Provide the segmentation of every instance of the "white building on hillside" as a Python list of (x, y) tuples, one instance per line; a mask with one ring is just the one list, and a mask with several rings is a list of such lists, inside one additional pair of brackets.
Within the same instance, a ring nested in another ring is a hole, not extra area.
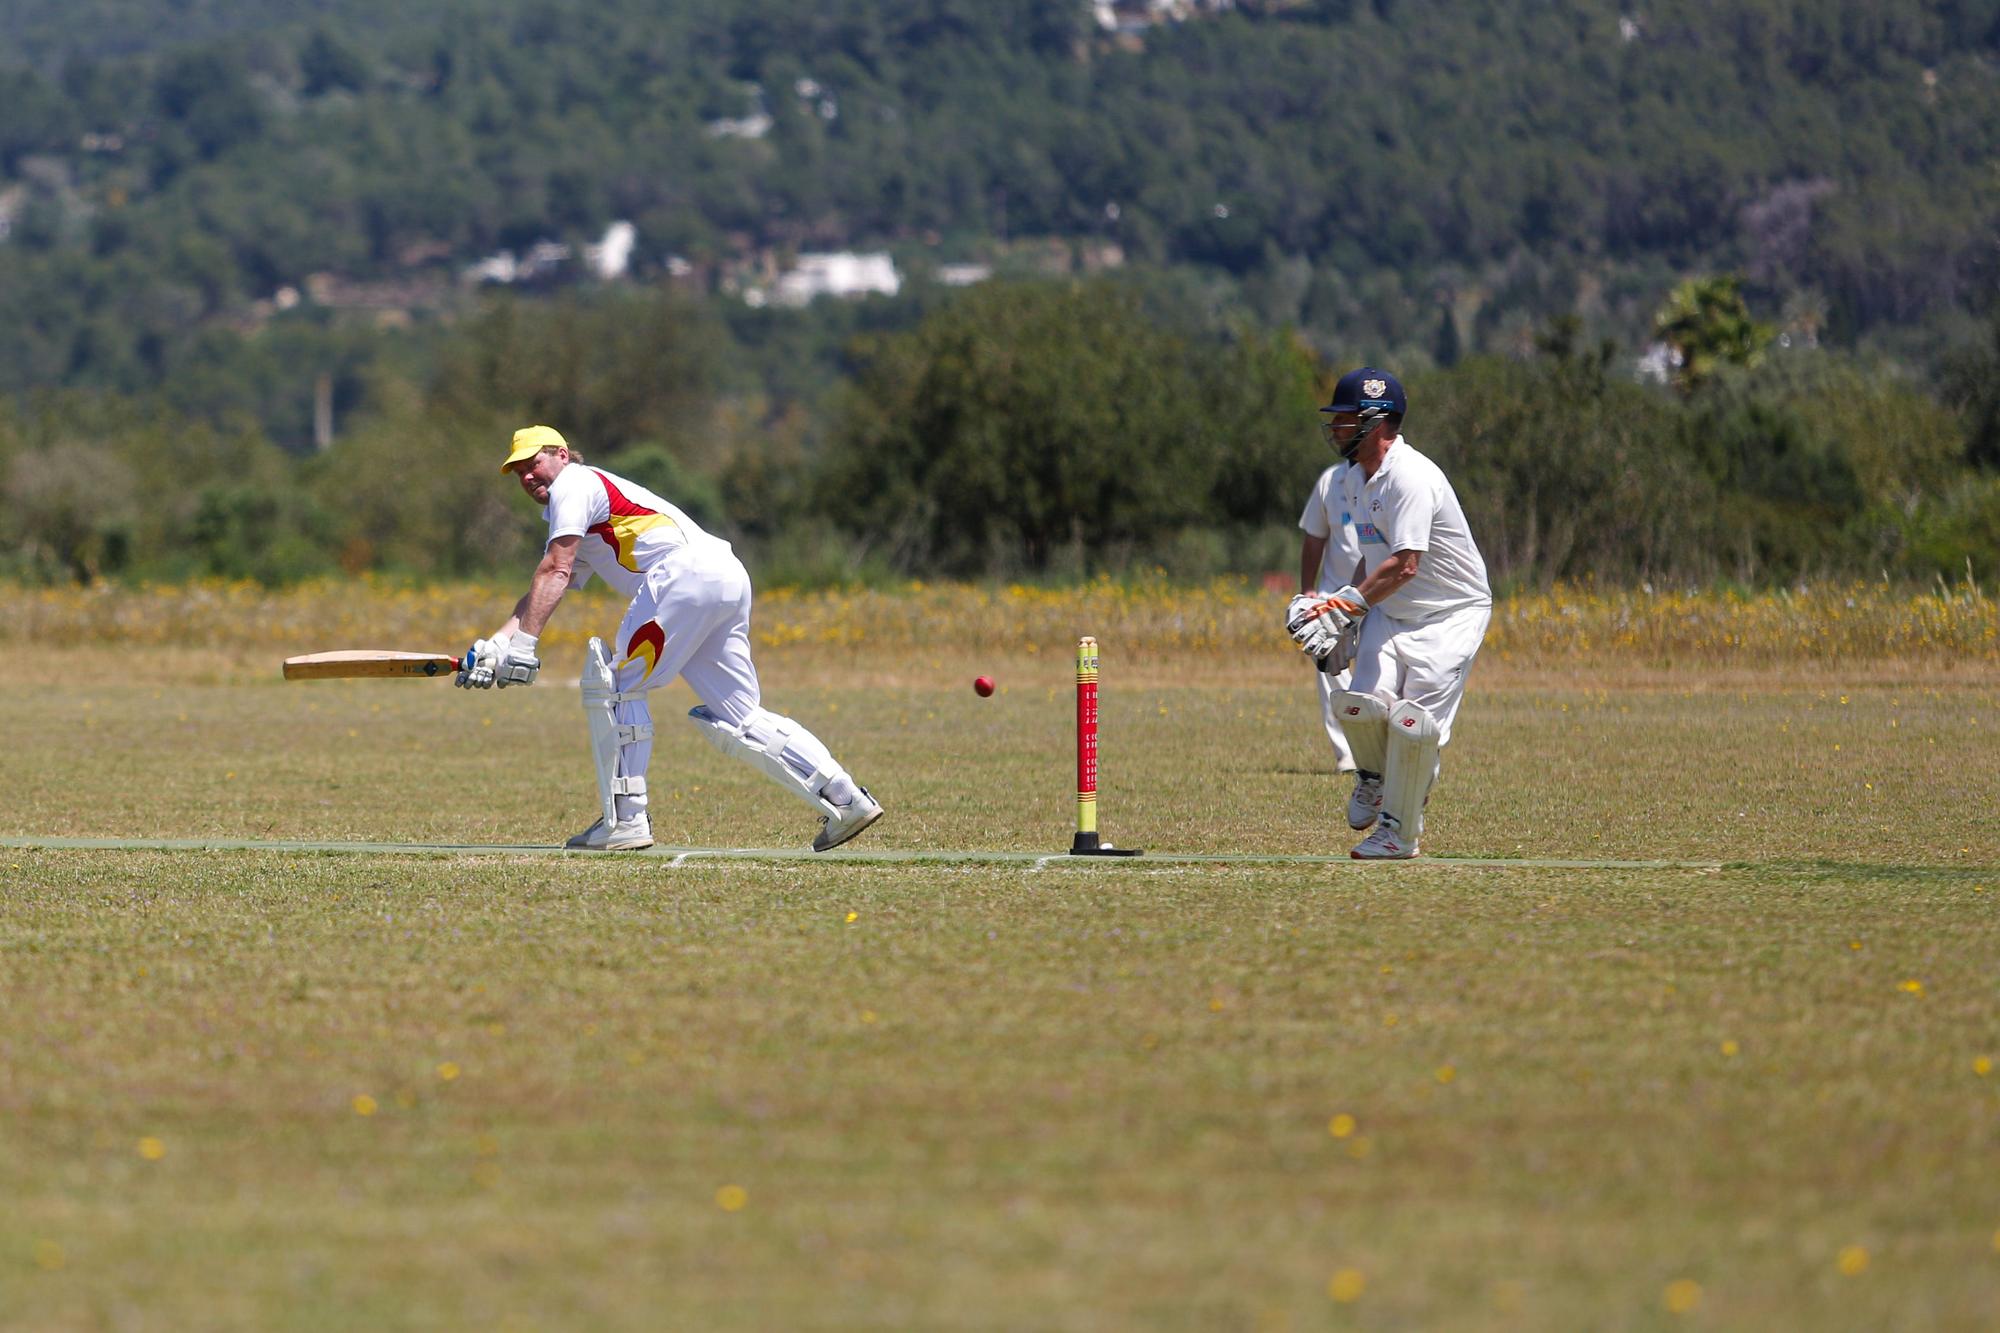
[(939, 282), (945, 286), (956, 287), (970, 286), (984, 281), (991, 277), (991, 266), (983, 263), (941, 264), (936, 272)]
[(900, 291), (901, 279), (890, 256), (884, 253), (835, 252), (799, 255), (796, 267), (780, 276), (770, 294), (770, 301), (781, 306), (801, 307), (822, 295), (849, 297), (876, 294), (894, 296)]
[(600, 241), (585, 247), (586, 262), (593, 274), (600, 279), (608, 281), (624, 277), (628, 271), (636, 242), (636, 227), (629, 221), (620, 220), (612, 223)]
[(750, 114), (739, 118), (724, 117), (709, 121), (705, 127), (705, 134), (711, 138), (761, 139), (768, 134), (773, 124), (761, 84), (751, 83), (746, 89), (752, 104)]

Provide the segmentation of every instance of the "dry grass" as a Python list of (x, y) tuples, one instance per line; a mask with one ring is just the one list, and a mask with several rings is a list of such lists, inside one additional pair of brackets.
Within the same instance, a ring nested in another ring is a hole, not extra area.
[[(42, 853), (20, 859), (0, 922), (8, 1012), (37, 1016), (0, 1039), (0, 1294), (14, 1326), (1130, 1327), (1653, 1327), (1671, 1282), (1696, 1281), (1712, 1318), (1742, 1328), (1984, 1327), (2000, 1288), (1993, 1199), (1980, 1166), (1996, 1149), (1992, 883), (1891, 872), (1470, 872), (1441, 864), (1349, 873), (1263, 867), (1018, 871), (730, 865), (671, 871), (592, 862)], [(1346, 1270), (1366, 1283), (1350, 1312), (1328, 1289)], [(1841, 1274), (1848, 1246), (1868, 1252), (1866, 1273)]]
[[(1532, 664), (1591, 662), (1710, 670), (1810, 663), (1869, 665), (1886, 660), (1990, 666), (2000, 662), (2000, 605), (1974, 585), (1916, 590), (1858, 584), (1764, 594), (1614, 591), (1572, 586), (1500, 602), (1484, 651), (1490, 661)], [(813, 593), (776, 589), (759, 594), (757, 632), (760, 647), (816, 647), (823, 656), (878, 661), (898, 652), (965, 654), (1064, 652), (1078, 633), (1092, 633), (1139, 665), (1214, 657), (1234, 662), (1289, 654), (1289, 645), (1275, 628), (1285, 598), (1232, 578), (1199, 588), (1110, 582), (1058, 588), (910, 584), (896, 589)], [(29, 590), (0, 585), (0, 642), (67, 647), (93, 645), (292, 652), (364, 640), (455, 649), (493, 626), (520, 591), (515, 585), (399, 585), (362, 579), (269, 590), (248, 583)], [(545, 638), (553, 657), (576, 648), (618, 610), (595, 584), (552, 624)]]
[[(1432, 850), (1448, 855), (1715, 859), (1722, 871), (1321, 865), (926, 866), (0, 850), (0, 1327), (518, 1327), (1987, 1328), (2000, 1293), (2000, 1219), (1982, 1166), (2000, 1145), (2000, 1043), (1995, 1042), (2000, 691), (1978, 654), (1978, 602), (1968, 623), (1889, 668), (1859, 656), (1709, 671), (1595, 638), (1590, 654), (1481, 662), (1433, 812)], [(206, 621), (167, 592), (95, 639), (55, 612), (14, 619), (7, 661), (25, 686), (0, 699), (0, 834), (550, 842), (589, 819), (590, 788), (575, 694), (558, 686), (471, 696), (436, 683), (280, 685), (277, 655), (359, 641), (422, 647), (479, 629), (505, 597), (361, 593), (346, 627), (309, 601)], [(1337, 852), (1347, 844), (1308, 677), (1255, 620), (1256, 649), (1163, 638), (1168, 610), (1131, 595), (1123, 622), (1089, 598), (958, 592), (900, 620), (870, 601), (860, 642), (807, 633), (759, 652), (769, 698), (819, 730), (891, 806), (873, 846), (1061, 849), (1069, 837), (1069, 638), (1079, 626), (1105, 638), (1104, 826), (1122, 841), (1181, 851)], [(659, 833), (684, 845), (800, 844), (810, 815), (674, 726), (679, 686), (660, 701)], [(834, 624), (837, 601), (767, 599), (760, 624)], [(990, 701), (965, 687), (975, 665), (1003, 681)], [(1218, 626), (1240, 612), (1204, 593)]]

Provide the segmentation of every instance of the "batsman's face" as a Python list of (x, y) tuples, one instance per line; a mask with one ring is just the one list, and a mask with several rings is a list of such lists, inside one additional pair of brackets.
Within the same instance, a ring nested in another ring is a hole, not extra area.
[(1353, 461), (1358, 451), (1365, 431), (1361, 425), (1358, 412), (1330, 412), (1322, 422), (1323, 435), (1330, 447), (1343, 459)]
[(510, 469), (516, 474), (524, 491), (539, 504), (547, 504), (550, 484), (568, 460), (567, 450), (550, 450), (513, 464)]

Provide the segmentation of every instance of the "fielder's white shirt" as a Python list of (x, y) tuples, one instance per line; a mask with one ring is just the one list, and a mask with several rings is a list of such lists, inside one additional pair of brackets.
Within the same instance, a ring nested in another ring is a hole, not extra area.
[(727, 544), (705, 532), (685, 513), (642, 485), (575, 461), (561, 470), (551, 484), (544, 516), (549, 524), (549, 541), (568, 535), (580, 536), (572, 587), (582, 587), (594, 573), (630, 598), (644, 585), (646, 571), (685, 548), (715, 545), (727, 550)]
[(1421, 552), (1417, 574), (1398, 591), (1376, 604), (1389, 618), (1425, 624), (1470, 606), (1491, 606), (1492, 599), (1485, 564), (1468, 527), (1458, 499), (1441, 469), (1398, 436), (1391, 444), (1372, 479), (1356, 464), (1342, 469), (1338, 479), (1348, 511), (1353, 515), (1364, 561), (1370, 571), (1401, 550)]
[(1326, 469), (1319, 477), (1297, 524), (1308, 536), (1327, 540), (1314, 588), (1323, 592), (1332, 592), (1357, 581), (1355, 576), (1362, 554), (1354, 520), (1342, 490), (1340, 474), (1353, 466), (1341, 461)]

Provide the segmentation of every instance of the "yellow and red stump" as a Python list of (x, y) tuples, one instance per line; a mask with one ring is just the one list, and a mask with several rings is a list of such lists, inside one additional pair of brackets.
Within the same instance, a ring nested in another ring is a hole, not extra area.
[(1076, 665), (1077, 827), (1070, 855), (1134, 856), (1142, 854), (1139, 849), (1121, 849), (1101, 840), (1097, 827), (1098, 742), (1098, 694), (1099, 658), (1097, 641), (1091, 635), (1079, 638)]

